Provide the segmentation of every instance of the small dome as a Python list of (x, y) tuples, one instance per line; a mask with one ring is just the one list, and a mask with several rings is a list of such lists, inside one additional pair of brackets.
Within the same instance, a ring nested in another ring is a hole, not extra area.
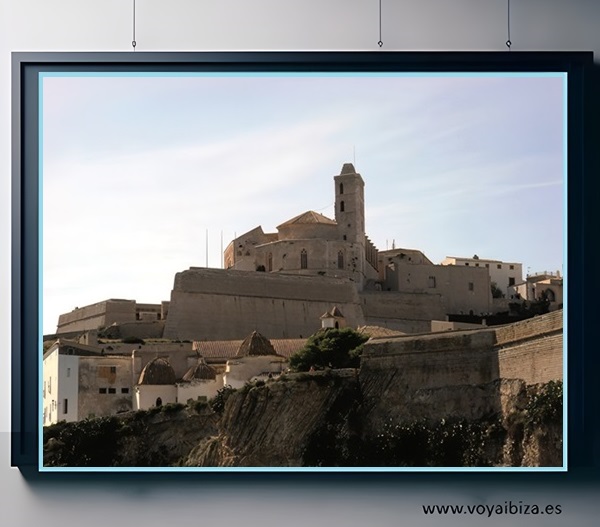
[(195, 380), (215, 380), (217, 375), (216, 370), (207, 364), (204, 358), (200, 357), (195, 365), (190, 368), (185, 374), (181, 380), (188, 382)]
[(175, 384), (176, 380), (176, 376), (174, 371), (168, 360), (164, 358), (155, 358), (144, 367), (139, 378), (138, 384), (143, 385), (166, 385)]
[(265, 337), (256, 331), (255, 331), (245, 339), (240, 346), (236, 355), (237, 358), (249, 356), (277, 356), (277, 353), (269, 340)]

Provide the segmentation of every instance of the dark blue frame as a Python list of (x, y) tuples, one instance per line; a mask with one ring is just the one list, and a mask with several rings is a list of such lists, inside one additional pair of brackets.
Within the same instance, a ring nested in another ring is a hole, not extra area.
[(39, 157), (38, 122), (39, 72), (163, 71), (170, 72), (202, 71), (353, 72), (385, 71), (438, 72), (566, 72), (568, 76), (568, 199), (569, 219), (568, 376), (569, 398), (568, 456), (569, 470), (600, 465), (598, 395), (595, 391), (594, 377), (598, 361), (596, 350), (585, 331), (593, 327), (591, 305), (593, 289), (597, 281), (586, 264), (598, 221), (592, 201), (593, 174), (600, 174), (600, 164), (594, 150), (599, 150), (597, 112), (599, 94), (598, 71), (591, 52), (294, 52), (124, 53), (14, 53), (12, 57), (12, 157), (12, 448), (11, 463), (22, 470), (37, 471), (39, 446), (38, 365), (41, 359), (38, 329), (39, 211), (38, 165)]

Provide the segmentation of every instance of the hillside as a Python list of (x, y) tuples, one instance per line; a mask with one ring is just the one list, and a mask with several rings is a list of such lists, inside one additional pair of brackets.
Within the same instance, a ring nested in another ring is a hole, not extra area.
[[(436, 390), (407, 392), (405, 387), (387, 388), (388, 409), (384, 399), (374, 406), (366, 395), (377, 381), (364, 369), (359, 373), (356, 369), (285, 375), (277, 381), (261, 382), (228, 393), (216, 404), (167, 405), (161, 408), (72, 423), (60, 423), (44, 430), (44, 458), (46, 466), (176, 466), (199, 467), (263, 466), (274, 467), (309, 466), (562, 466), (562, 383), (552, 382), (528, 386), (521, 380), (498, 380), (474, 386), (452, 386)], [(444, 406), (445, 417), (441, 419), (424, 408), (439, 408), (441, 401), (465, 401), (465, 406), (450, 404)], [(401, 395), (404, 409), (421, 408), (413, 416), (410, 411), (398, 413), (396, 406)]]

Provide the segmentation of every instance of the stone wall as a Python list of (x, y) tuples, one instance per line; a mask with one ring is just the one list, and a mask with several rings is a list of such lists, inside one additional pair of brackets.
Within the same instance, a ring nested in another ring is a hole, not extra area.
[[(132, 383), (131, 358), (126, 356), (108, 356), (106, 357), (80, 357), (79, 366), (79, 387), (78, 416), (80, 420), (92, 415), (97, 416), (111, 415), (119, 412), (132, 410)], [(103, 393), (99, 393), (102, 388)]]
[(111, 299), (80, 308), (76, 308), (69, 313), (60, 315), (56, 334), (60, 334), (77, 331), (83, 331), (111, 325), (112, 323), (133, 322), (136, 320), (136, 302), (132, 300)]
[(531, 319), (496, 328), (496, 348), (498, 353), (499, 373), (502, 378), (519, 378), (524, 380), (529, 384), (545, 383), (551, 380), (562, 379), (563, 365), (563, 309), (545, 315), (537, 316)]
[(373, 291), (365, 291), (359, 294), (366, 324), (373, 326), (385, 327), (408, 333), (424, 333), (429, 331), (431, 319), (444, 319), (446, 314), (440, 295), (419, 293), (405, 293), (385, 291), (381, 292)]
[(310, 277), (284, 275), (256, 272), (231, 271), (197, 268), (193, 268), (176, 275), (163, 337), (168, 339), (197, 340), (242, 339), (255, 330), (270, 338), (296, 338), (309, 336), (320, 327), (320, 316), (335, 305), (341, 310), (350, 326), (356, 327), (365, 324), (356, 289), (351, 281), (321, 277), (317, 280)]
[[(501, 394), (494, 392), (493, 383), (498, 380), (516, 379), (529, 384), (545, 383), (554, 380), (562, 380), (563, 364), (562, 311), (501, 327), (447, 332), (438, 334), (375, 339), (365, 344), (360, 375), (364, 399), (374, 426), (379, 426), (389, 418), (400, 419), (410, 417), (436, 419), (453, 416), (475, 418), (497, 411), (502, 405)], [(410, 407), (405, 403), (412, 400)]]

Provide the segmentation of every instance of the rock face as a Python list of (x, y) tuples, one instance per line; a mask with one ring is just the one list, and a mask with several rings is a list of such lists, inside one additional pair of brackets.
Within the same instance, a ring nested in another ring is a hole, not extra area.
[[(384, 405), (373, 406), (365, 396), (365, 375), (358, 376), (355, 370), (334, 371), (286, 375), (280, 380), (246, 386), (231, 393), (218, 413), (205, 404), (196, 403), (192, 406), (173, 405), (145, 412), (132, 412), (123, 416), (59, 424), (45, 430), (45, 464), (49, 466), (159, 466), (216, 467), (381, 466), (562, 466), (562, 392), (558, 383), (528, 386), (521, 380), (500, 380), (482, 385), (420, 390), (410, 393), (402, 389), (403, 399), (388, 386), (389, 406), (386, 420), (383, 416)], [(397, 412), (398, 405), (415, 409), (413, 413)]]
[(360, 399), (358, 379), (354, 370), (340, 370), (334, 374), (321, 372), (287, 375), (285, 382), (276, 382), (244, 389), (232, 394), (228, 400), (219, 424), (219, 435), (194, 449), (183, 463), (188, 466), (305, 466), (313, 443), (322, 431), (333, 425), (347, 422), (356, 402)]

